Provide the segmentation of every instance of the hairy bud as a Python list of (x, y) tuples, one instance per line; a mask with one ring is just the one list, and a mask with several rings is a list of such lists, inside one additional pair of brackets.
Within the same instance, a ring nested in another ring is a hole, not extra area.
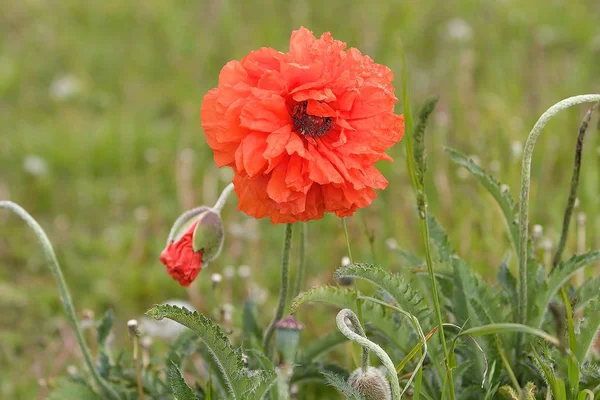
[(367, 371), (363, 372), (361, 368), (356, 369), (350, 376), (348, 379), (348, 383), (353, 387), (367, 400), (391, 400), (392, 397), (390, 385), (386, 378), (385, 373), (379, 369), (374, 367), (368, 367)]

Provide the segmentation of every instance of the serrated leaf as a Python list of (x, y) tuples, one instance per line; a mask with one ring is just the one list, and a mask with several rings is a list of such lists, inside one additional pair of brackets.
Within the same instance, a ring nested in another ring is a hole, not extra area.
[[(331, 305), (341, 309), (346, 308), (355, 309), (357, 304), (357, 296), (355, 291), (350, 289), (331, 286), (318, 286), (306, 292), (299, 294), (294, 300), (291, 307), (291, 314), (295, 313), (302, 304), (319, 302)], [(377, 303), (361, 301), (362, 315), (366, 323), (369, 323), (395, 345), (406, 353), (408, 351), (407, 346), (401, 340), (406, 340), (408, 335), (400, 335), (400, 325), (394, 320), (392, 312)]]
[(560, 264), (550, 275), (547, 280), (547, 284), (545, 290), (539, 291), (536, 300), (539, 311), (531, 321), (531, 326), (537, 327), (541, 327), (545, 315), (549, 304), (553, 297), (560, 289), (578, 270), (587, 266), (600, 259), (600, 251), (593, 251), (574, 256)]
[(584, 320), (581, 325), (580, 329), (580, 333), (577, 338), (577, 342), (576, 357), (580, 364), (582, 364), (586, 358), (589, 351), (593, 345), (597, 335), (598, 329), (600, 329), (600, 295), (589, 303), (585, 310), (584, 316)]
[(229, 396), (233, 399), (246, 399), (247, 394), (256, 384), (243, 372), (244, 368), (241, 349), (233, 347), (225, 334), (219, 326), (210, 319), (203, 315), (197, 312), (192, 312), (186, 309), (170, 305), (158, 305), (149, 310), (146, 314), (158, 320), (165, 318), (171, 319), (191, 329), (203, 342), (211, 356), (214, 363), (226, 385)]
[(503, 213), (505, 221), (514, 250), (518, 251), (519, 235), (518, 227), (515, 221), (515, 203), (507, 190), (502, 190), (502, 186), (492, 175), (476, 164), (466, 156), (454, 149), (447, 147), (444, 150), (451, 160), (471, 172), (477, 181), (484, 186), (496, 201)]
[(112, 310), (108, 309), (105, 313), (103, 317), (99, 323), (97, 329), (97, 342), (99, 347), (104, 347), (107, 339), (112, 329), (114, 321), (113, 314)]
[(339, 268), (333, 276), (337, 279), (347, 277), (366, 280), (381, 288), (391, 295), (400, 308), (410, 313), (419, 319), (423, 319), (431, 313), (423, 301), (423, 299), (416, 291), (411, 288), (410, 284), (397, 274), (393, 274), (373, 265), (361, 264), (353, 264)]
[(424, 183), (424, 178), (427, 167), (424, 140), (424, 135), (428, 120), (436, 105), (439, 99), (437, 96), (427, 100), (423, 107), (421, 109), (415, 126), (413, 148), (417, 176), (421, 185)]
[(270, 390), (276, 390), (276, 385), (274, 385), (277, 376), (272, 361), (263, 353), (255, 349), (247, 349), (247, 355), (259, 363), (261, 368), (260, 380), (252, 390), (252, 394), (255, 399), (262, 399)]
[(325, 382), (329, 385), (334, 387), (343, 394), (349, 399), (364, 400), (363, 396), (353, 387), (345, 380), (338, 376), (332, 373), (323, 371), (322, 373), (325, 378)]
[(198, 398), (193, 391), (185, 381), (179, 369), (176, 364), (172, 363), (168, 366), (167, 375), (167, 380), (172, 390), (175, 400), (197, 400)]
[(94, 392), (92, 388), (85, 383), (80, 381), (75, 381), (68, 379), (62, 379), (58, 381), (57, 386), (46, 399), (49, 400), (100, 400), (100, 396)]

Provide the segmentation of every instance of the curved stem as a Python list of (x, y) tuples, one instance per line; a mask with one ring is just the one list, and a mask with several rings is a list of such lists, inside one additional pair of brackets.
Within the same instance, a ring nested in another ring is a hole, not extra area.
[(593, 112), (598, 105), (596, 102), (585, 115), (581, 123), (577, 139), (571, 183), (567, 205), (564, 212), (563, 225), (560, 239), (554, 256), (552, 270), (560, 263), (562, 254), (563, 253), (568, 235), (572, 213), (575, 203), (579, 182), (580, 170), (582, 159), (583, 143), (588, 126)]
[(220, 213), (224, 206), (228, 198), (232, 191), (233, 191), (234, 187), (233, 183), (229, 183), (222, 192), (217, 201), (213, 209)]
[[(521, 187), (519, 209), (520, 237), (519, 256), (518, 303), (518, 323), (527, 324), (527, 309), (528, 305), (527, 292), (527, 257), (528, 225), (528, 212), (530, 185), (530, 181), (532, 157), (535, 144), (542, 130), (551, 118), (561, 111), (568, 108), (579, 104), (596, 102), (600, 101), (600, 94), (587, 94), (568, 98), (557, 103), (548, 109), (538, 120), (529, 134), (524, 149), (522, 166)], [(520, 345), (520, 339), (517, 339), (518, 348)]]
[(275, 325), (282, 317), (284, 313), (286, 305), (289, 285), (289, 263), (292, 232), (293, 225), (289, 222), (286, 226), (281, 266), (281, 283), (278, 304), (273, 318), (265, 333), (263, 340), (263, 347), (270, 358), (272, 354), (272, 350), (269, 346), (275, 330)]
[(86, 364), (94, 380), (105, 394), (112, 399), (118, 400), (119, 397), (115, 390), (99, 375), (96, 369), (89, 349), (86, 343), (77, 319), (71, 296), (53, 248), (45, 232), (37, 222), (28, 212), (18, 205), (9, 201), (0, 201), (0, 208), (6, 208), (18, 215), (32, 230), (41, 244), (48, 265), (55, 279), (58, 288), (61, 301), (68, 320), (81, 350)]
[(307, 231), (307, 225), (303, 222), (298, 223), (299, 231), (299, 246), (298, 253), (299, 251), (298, 266), (292, 294), (294, 298), (300, 293), (302, 285), (304, 280), (305, 270), (305, 254)]
[(392, 395), (395, 400), (401, 399), (401, 393), (400, 386), (393, 362), (385, 351), (380, 346), (357, 333), (352, 330), (346, 325), (345, 318), (349, 318), (355, 328), (360, 325), (358, 318), (354, 312), (349, 309), (343, 309), (337, 314), (336, 323), (338, 328), (342, 334), (352, 341), (360, 345), (363, 349), (367, 349), (375, 354), (381, 361), (384, 366), (387, 370), (389, 378), (391, 382)]
[[(362, 338), (367, 339), (366, 334), (360, 322), (358, 317), (353, 312), (350, 314), (346, 314), (342, 317), (348, 318), (357, 334), (361, 336)], [(362, 347), (362, 351), (361, 368), (363, 373), (366, 373), (369, 366), (369, 351), (367, 347)]]

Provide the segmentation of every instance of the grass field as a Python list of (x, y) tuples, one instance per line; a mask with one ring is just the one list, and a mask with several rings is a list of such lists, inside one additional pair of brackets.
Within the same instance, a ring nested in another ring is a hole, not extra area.
[[(199, 122), (199, 108), (206, 91), (216, 85), (219, 70), (228, 60), (240, 58), (263, 45), (286, 51), (291, 31), (303, 25), (319, 35), (325, 30), (400, 74), (399, 43), (401, 38), (408, 55), (410, 85), (417, 108), (432, 94), (441, 98), (427, 137), (430, 211), (442, 221), (463, 257), (472, 260), (484, 277), (493, 280), (508, 243), (497, 207), (475, 182), (451, 164), (442, 151), (445, 145), (475, 156), (517, 195), (520, 178), (520, 151), (526, 136), (540, 114), (555, 102), (572, 95), (600, 91), (600, 3), (594, 0), (460, 1), (319, 1), (315, 0), (235, 2), (230, 0), (182, 1), (0, 0), (0, 198), (18, 202), (40, 221), (54, 243), (79, 311), (90, 309), (98, 315), (112, 307), (122, 336), (127, 319), (139, 316), (152, 305), (172, 298), (199, 300), (207, 313), (224, 299), (210, 291), (210, 274), (229, 266), (250, 265), (254, 282), (271, 292), (261, 316), (267, 323), (277, 294), (281, 239), (284, 227), (252, 220), (236, 210), (234, 198), (223, 212), (227, 233), (224, 251), (188, 292), (168, 277), (158, 259), (172, 221), (187, 207), (213, 203), (232, 176), (215, 168)], [(44, 382), (64, 372), (78, 357), (52, 279), (32, 234), (14, 217), (2, 211), (0, 221), (0, 399), (32, 399), (44, 393)], [(386, 248), (385, 239), (395, 238), (401, 246), (420, 254), (420, 241), (402, 145), (391, 150), (395, 162), (379, 166), (391, 184), (371, 205), (348, 220), (355, 259), (399, 270), (399, 260)], [(566, 111), (550, 123), (539, 142), (534, 156), (531, 222), (543, 225), (545, 236), (557, 242), (571, 172), (577, 127), (586, 107)], [(308, 285), (327, 282), (347, 251), (340, 222), (333, 215), (308, 224)], [(591, 129), (584, 150), (579, 208), (588, 217), (587, 247), (600, 246), (600, 136)], [(333, 326), (333, 313), (324, 310), (302, 321), (314, 332), (317, 326)], [(243, 282), (233, 282), (231, 303), (239, 308), (244, 297)], [(373, 252), (366, 231), (374, 233)]]

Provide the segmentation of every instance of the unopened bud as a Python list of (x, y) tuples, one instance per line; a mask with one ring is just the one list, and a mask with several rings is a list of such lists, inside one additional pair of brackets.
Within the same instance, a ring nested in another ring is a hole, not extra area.
[(213, 289), (215, 289), (222, 281), (222, 275), (218, 273), (213, 273), (211, 276), (211, 280)]
[(391, 400), (392, 398), (390, 385), (386, 378), (385, 374), (377, 368), (373, 367), (368, 367), (366, 372), (362, 372), (362, 368), (359, 368), (352, 373), (348, 379), (348, 383), (353, 387), (363, 396), (365, 400)]
[(138, 321), (134, 319), (132, 319), (127, 322), (127, 324), (130, 337), (140, 336)]
[(276, 342), (277, 348), (281, 354), (282, 362), (289, 365), (293, 364), (299, 344), (300, 336), (300, 331), (304, 329), (304, 325), (298, 322), (292, 315), (279, 321), (275, 324), (277, 331), (277, 340)]

